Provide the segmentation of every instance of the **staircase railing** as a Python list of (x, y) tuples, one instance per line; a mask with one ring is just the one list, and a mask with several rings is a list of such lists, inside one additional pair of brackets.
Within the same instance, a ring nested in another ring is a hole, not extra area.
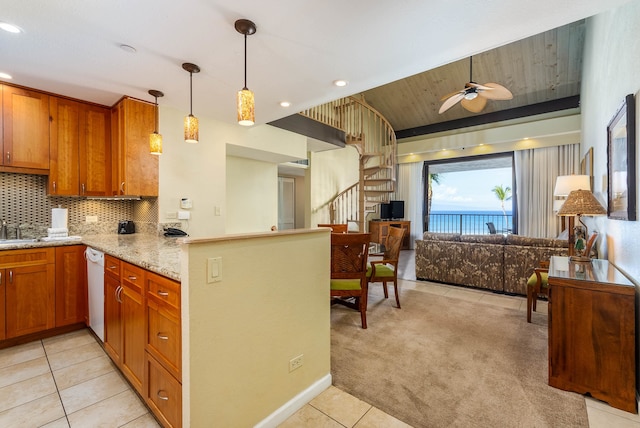
[(395, 132), (388, 121), (375, 109), (363, 100), (355, 97), (345, 97), (301, 112), (302, 115), (344, 131), (346, 135), (346, 143), (355, 147), (360, 156), (360, 168), (359, 181), (338, 194), (330, 204), (330, 219), (332, 223), (345, 223), (349, 221), (357, 221), (360, 230), (365, 230), (365, 220), (368, 213), (377, 212), (380, 202), (387, 202), (391, 193), (395, 190), (397, 145)]

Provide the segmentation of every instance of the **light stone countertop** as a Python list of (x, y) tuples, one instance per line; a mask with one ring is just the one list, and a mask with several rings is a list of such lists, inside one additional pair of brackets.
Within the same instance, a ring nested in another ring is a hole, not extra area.
[(82, 244), (103, 252), (117, 258), (180, 282), (181, 265), (180, 260), (180, 246), (177, 242), (177, 238), (160, 236), (148, 234), (106, 234), (104, 235), (87, 235), (82, 238)]
[(177, 242), (177, 238), (138, 233), (134, 234), (121, 235), (117, 234), (87, 235), (78, 240), (44, 241), (29, 242), (0, 245), (0, 251), (9, 250), (15, 250), (74, 245), (85, 245), (130, 263), (144, 268), (177, 281), (180, 281), (181, 264), (180, 259), (180, 246)]

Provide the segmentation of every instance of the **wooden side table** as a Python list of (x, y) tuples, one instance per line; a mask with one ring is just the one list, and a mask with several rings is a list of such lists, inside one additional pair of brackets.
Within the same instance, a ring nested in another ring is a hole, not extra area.
[(595, 259), (588, 263), (571, 262), (568, 257), (553, 256), (550, 263), (548, 280), (549, 286), (549, 316), (548, 321), (549, 339), (549, 385), (560, 389), (586, 394), (607, 402), (612, 406), (633, 413), (637, 413), (636, 390), (635, 302), (635, 287), (623, 274), (607, 261)]

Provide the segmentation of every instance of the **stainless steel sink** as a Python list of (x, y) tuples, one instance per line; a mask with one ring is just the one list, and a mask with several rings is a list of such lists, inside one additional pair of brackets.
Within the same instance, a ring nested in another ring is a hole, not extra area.
[(37, 238), (33, 238), (31, 239), (8, 239), (0, 240), (0, 245), (10, 245), (26, 243), (30, 243), (37, 242)]

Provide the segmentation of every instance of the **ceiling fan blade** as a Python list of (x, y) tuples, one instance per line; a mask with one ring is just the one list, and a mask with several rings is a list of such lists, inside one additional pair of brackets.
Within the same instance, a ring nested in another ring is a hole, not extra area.
[(486, 83), (483, 85), (486, 89), (481, 90), (483, 91), (478, 91), (479, 95), (487, 99), (494, 100), (508, 100), (513, 98), (512, 93), (508, 89), (501, 85), (496, 83)]
[(486, 105), (487, 99), (479, 96), (471, 100), (462, 99), (461, 104), (465, 109), (469, 111), (474, 113), (478, 113), (482, 111)]
[(457, 94), (464, 94), (465, 92), (465, 90), (459, 90), (461, 91), (456, 91), (448, 94), (442, 97), (441, 97), (440, 101), (444, 101), (449, 98)]
[(464, 86), (468, 87), (472, 87), (477, 89), (488, 90), (493, 88), (487, 86), (478, 84), (474, 82), (469, 82)]
[(457, 92), (459, 93), (454, 93), (454, 95), (448, 98), (442, 105), (439, 110), (439, 114), (441, 114), (450, 108), (458, 102), (464, 98), (464, 92)]

